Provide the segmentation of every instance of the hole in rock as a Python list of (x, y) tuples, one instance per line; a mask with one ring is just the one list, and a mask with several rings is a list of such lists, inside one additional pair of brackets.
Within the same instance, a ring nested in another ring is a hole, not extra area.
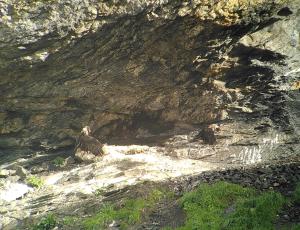
[(175, 135), (187, 134), (189, 132), (198, 128), (197, 125), (185, 124), (173, 122), (168, 122), (162, 119), (159, 112), (151, 114), (147, 113), (139, 113), (135, 115), (129, 120), (119, 120), (112, 123), (106, 126), (101, 128), (95, 132), (95, 136), (103, 137), (103, 141), (113, 145), (135, 145), (162, 146), (167, 140)]
[(287, 7), (285, 7), (281, 9), (277, 14), (280, 16), (288, 16), (294, 13)]

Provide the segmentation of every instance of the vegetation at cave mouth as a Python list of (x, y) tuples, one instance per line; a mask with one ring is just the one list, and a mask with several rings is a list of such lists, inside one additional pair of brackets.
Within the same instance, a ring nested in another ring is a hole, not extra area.
[(254, 189), (250, 188), (245, 188), (239, 185), (225, 182), (220, 182), (212, 185), (205, 184), (201, 185), (195, 190), (185, 194), (181, 199), (182, 206), (187, 215), (185, 226), (179, 228), (180, 230), (195, 229), (229, 229), (233, 230), (246, 229), (272, 229), (278, 213), (287, 201), (281, 194), (273, 191), (269, 191), (260, 193)]
[[(42, 218), (35, 229), (46, 230), (50, 225), (52, 227), (54, 223), (64, 229), (64, 226), (74, 226), (89, 230), (98, 229), (105, 229), (113, 223), (116, 223), (120, 229), (134, 229), (134, 226), (138, 226), (148, 220), (150, 215), (156, 212), (158, 208), (162, 208), (163, 204), (176, 200), (186, 217), (183, 225), (177, 228), (165, 226), (164, 230), (176, 229), (179, 230), (204, 229), (213, 230), (226, 229), (231, 230), (250, 229), (254, 230), (267, 229), (275, 229), (275, 223), (281, 210), (293, 204), (298, 204), (300, 201), (300, 183), (296, 188), (291, 198), (285, 197), (279, 193), (272, 190), (262, 192), (250, 187), (243, 187), (236, 184), (225, 182), (219, 182), (212, 184), (202, 183), (196, 189), (185, 193), (178, 199), (173, 192), (157, 189), (151, 190), (145, 195), (134, 198), (121, 200), (118, 204), (109, 202), (105, 202), (96, 213), (84, 218), (78, 217), (64, 217), (62, 221), (54, 220), (53, 214), (49, 216), (52, 218)], [(295, 229), (299, 229), (299, 225), (293, 225), (289, 228)]]

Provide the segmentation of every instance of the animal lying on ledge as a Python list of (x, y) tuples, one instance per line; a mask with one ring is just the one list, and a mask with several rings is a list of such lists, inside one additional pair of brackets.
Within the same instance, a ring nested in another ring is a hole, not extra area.
[(104, 155), (103, 146), (103, 145), (99, 140), (94, 137), (91, 136), (91, 130), (89, 126), (85, 126), (82, 130), (77, 140), (77, 141), (75, 149), (75, 154), (79, 151), (84, 152), (88, 154), (92, 154), (96, 156), (100, 156)]
[(208, 125), (201, 129), (199, 133), (198, 133), (194, 139), (195, 140), (199, 138), (202, 139), (205, 144), (213, 145), (216, 144), (217, 141), (215, 133), (217, 131), (219, 131), (220, 127), (212, 124), (213, 125)]

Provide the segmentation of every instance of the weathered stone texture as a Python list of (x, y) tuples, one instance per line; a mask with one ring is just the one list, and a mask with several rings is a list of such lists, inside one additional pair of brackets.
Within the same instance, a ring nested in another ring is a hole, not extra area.
[[(182, 131), (183, 124), (190, 129), (213, 123), (221, 124), (220, 140), (226, 140), (225, 146), (231, 146), (233, 152), (241, 154), (270, 152), (270, 148), (276, 155), (297, 153), (299, 149), (299, 99), (298, 87), (300, 66), (299, 23), (299, 4), (295, 1), (269, 1), (265, 0), (249, 1), (129, 1), (80, 1), (72, 0), (44, 1), (19, 1), (7, 0), (0, 3), (0, 150), (7, 153), (14, 149), (21, 149), (25, 152), (40, 150), (72, 149), (75, 138), (83, 126), (91, 125), (95, 136), (108, 142), (126, 141), (135, 143), (141, 137), (158, 136), (163, 133), (172, 134)], [(272, 138), (273, 147), (266, 147)]]

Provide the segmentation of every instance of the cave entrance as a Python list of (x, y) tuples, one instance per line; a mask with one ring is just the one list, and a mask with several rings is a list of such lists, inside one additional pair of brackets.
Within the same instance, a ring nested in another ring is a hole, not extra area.
[(175, 129), (175, 122), (167, 122), (161, 119), (159, 114), (139, 113), (136, 114), (130, 119), (126, 121), (118, 121), (111, 125), (113, 128), (110, 134), (105, 138), (110, 144), (119, 145), (133, 145), (131, 144), (141, 145), (158, 146), (163, 145), (164, 142), (173, 135), (175, 134), (174, 127)]
[(104, 126), (100, 128), (95, 131), (94, 136), (98, 138), (105, 143), (112, 145), (137, 145), (160, 146), (165, 146), (166, 142), (178, 135), (189, 135), (193, 132), (198, 132), (204, 124), (195, 124), (189, 123), (182, 121), (166, 121), (162, 115), (162, 111), (151, 112), (147, 111), (143, 111), (126, 118), (122, 118), (115, 120)]

